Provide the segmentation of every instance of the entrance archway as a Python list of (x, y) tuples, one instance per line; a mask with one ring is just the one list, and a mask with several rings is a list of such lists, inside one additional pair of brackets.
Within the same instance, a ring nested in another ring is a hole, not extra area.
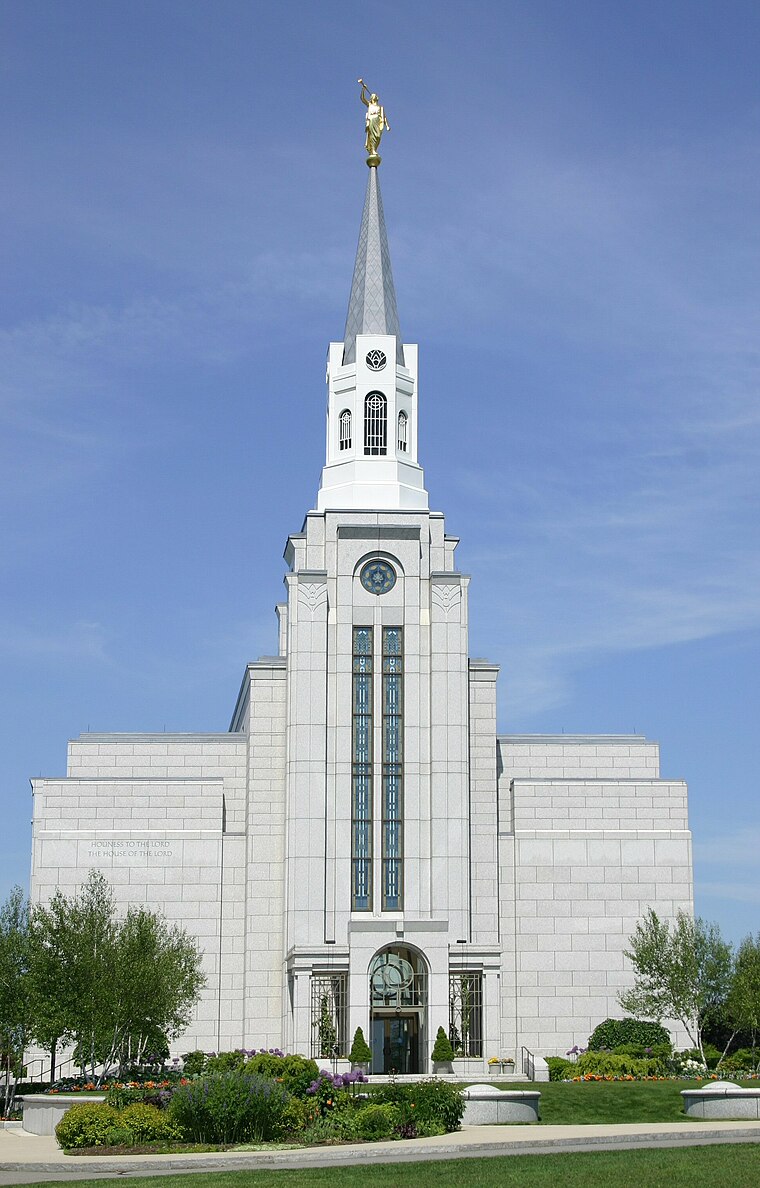
[(402, 1075), (422, 1072), (427, 1044), (427, 966), (421, 954), (408, 946), (392, 946), (379, 951), (371, 962), (369, 972), (370, 1022), (373, 1073), (395, 1074)]

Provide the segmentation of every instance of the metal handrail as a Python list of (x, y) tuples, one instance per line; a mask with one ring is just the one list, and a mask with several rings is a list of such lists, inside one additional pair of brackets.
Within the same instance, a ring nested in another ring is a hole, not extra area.
[[(25, 1065), (26, 1070), (23, 1076), (15, 1079), (22, 1081), (35, 1082), (46, 1082), (48, 1079), (49, 1066), (50, 1062), (48, 1057), (41, 1057), (33, 1060)], [(56, 1069), (56, 1079), (60, 1079), (66, 1070), (76, 1066), (73, 1056), (67, 1060), (57, 1064)], [(39, 1064), (39, 1072), (31, 1071)]]
[(521, 1049), (522, 1057), (522, 1070), (524, 1075), (531, 1081), (535, 1081), (535, 1055), (523, 1045)]

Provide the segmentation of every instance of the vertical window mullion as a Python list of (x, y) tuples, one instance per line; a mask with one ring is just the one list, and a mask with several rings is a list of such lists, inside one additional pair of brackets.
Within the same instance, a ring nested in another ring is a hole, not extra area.
[(352, 910), (372, 910), (372, 840), (373, 760), (373, 629), (369, 627), (354, 627), (353, 632), (352, 691), (353, 705), (352, 754)]
[(382, 890), (383, 911), (401, 910), (403, 906), (403, 651), (402, 628), (383, 628), (382, 675)]

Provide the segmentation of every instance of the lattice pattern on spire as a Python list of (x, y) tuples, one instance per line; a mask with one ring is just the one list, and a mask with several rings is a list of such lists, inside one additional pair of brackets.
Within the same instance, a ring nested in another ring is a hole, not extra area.
[(343, 363), (356, 362), (356, 335), (373, 333), (396, 335), (396, 363), (404, 364), (403, 349), (381, 196), (376, 168), (370, 168), (345, 329)]

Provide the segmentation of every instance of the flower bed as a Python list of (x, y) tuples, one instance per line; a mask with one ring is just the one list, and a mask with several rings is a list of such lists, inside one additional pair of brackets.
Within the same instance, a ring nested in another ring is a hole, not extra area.
[(79, 1150), (125, 1148), (152, 1141), (171, 1147), (171, 1143), (208, 1143), (224, 1145), (284, 1141), (300, 1145), (407, 1138), (439, 1134), (459, 1128), (464, 1105), (461, 1089), (435, 1079), (413, 1085), (385, 1085), (367, 1093), (368, 1076), (358, 1070), (336, 1074), (305, 1058), (261, 1049), (253, 1055), (246, 1052), (204, 1056), (204, 1065), (209, 1071), (173, 1080), (110, 1081), (105, 1102), (87, 1101), (95, 1082), (83, 1082), (77, 1091), (83, 1098), (69, 1109), (56, 1127), (56, 1136), (66, 1149)]

